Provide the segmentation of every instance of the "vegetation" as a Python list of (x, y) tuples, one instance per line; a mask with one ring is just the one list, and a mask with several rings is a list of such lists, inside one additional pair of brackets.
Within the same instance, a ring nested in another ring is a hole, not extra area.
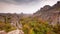
[(45, 21), (37, 18), (21, 18), (21, 22), (23, 25), (22, 31), (23, 30), (25, 34), (60, 34), (59, 31), (60, 33), (59, 29), (60, 25), (55, 25), (55, 26), (47, 24), (49, 23)]
[(12, 27), (10, 23), (4, 23), (0, 22), (0, 30), (5, 30), (7, 32), (17, 29), (14, 27)]
[[(48, 21), (45, 21), (40, 18), (35, 18), (37, 17), (31, 18), (32, 17), (24, 18), (22, 17), (20, 20), (20, 24), (22, 24), (22, 29), (24, 32), (24, 34), (60, 34), (60, 24), (57, 23), (55, 26), (48, 24)], [(5, 30), (7, 32), (17, 29), (15, 27), (11, 26), (11, 24), (7, 22), (8, 23), (4, 23), (0, 21), (0, 30)]]

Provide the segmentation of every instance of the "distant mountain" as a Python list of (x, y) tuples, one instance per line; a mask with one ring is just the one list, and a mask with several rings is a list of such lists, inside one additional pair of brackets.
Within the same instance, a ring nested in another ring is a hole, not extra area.
[(48, 21), (50, 24), (55, 24), (60, 23), (60, 1), (59, 1), (54, 5), (52, 6), (46, 5), (35, 13), (34, 12), (34, 17), (38, 17), (43, 19), (44, 20)]

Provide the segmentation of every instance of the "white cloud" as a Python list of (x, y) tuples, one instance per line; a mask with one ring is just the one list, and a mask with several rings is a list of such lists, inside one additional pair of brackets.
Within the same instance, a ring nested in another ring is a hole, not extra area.
[[(43, 1), (39, 1), (39, 3), (31, 4), (28, 5), (28, 4), (19, 5), (6, 3), (2, 2), (0, 2), (0, 13), (22, 13), (20, 12), (27, 13), (33, 13), (37, 11), (39, 9), (45, 5), (51, 5), (55, 4), (58, 0), (45, 0)], [(7, 0), (9, 1), (11, 0)], [(0, 0), (0, 1), (1, 1), (2, 0)]]

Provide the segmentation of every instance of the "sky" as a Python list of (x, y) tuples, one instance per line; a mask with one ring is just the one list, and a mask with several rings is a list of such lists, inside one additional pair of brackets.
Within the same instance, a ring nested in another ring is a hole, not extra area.
[(23, 12), (24, 13), (29, 14), (33, 14), (34, 13), (42, 7), (46, 5), (50, 5), (51, 6), (57, 3), (57, 1), (60, 1), (60, 0), (0, 0), (0, 13), (18, 13), (18, 14)]

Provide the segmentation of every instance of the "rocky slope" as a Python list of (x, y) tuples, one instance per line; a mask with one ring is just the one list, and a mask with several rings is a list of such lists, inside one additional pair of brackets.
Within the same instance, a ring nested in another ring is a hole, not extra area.
[(55, 5), (51, 6), (47, 5), (42, 8), (35, 13), (34, 14), (35, 18), (36, 17), (42, 18), (42, 19), (47, 21), (51, 24), (55, 24), (60, 23), (60, 1), (58, 1)]
[(20, 20), (22, 17), (26, 18), (32, 15), (30, 14), (26, 14), (20, 13), (22, 14), (16, 14), (4, 13), (0, 13), (0, 22), (5, 23), (11, 23), (11, 25), (16, 27), (21, 28)]

